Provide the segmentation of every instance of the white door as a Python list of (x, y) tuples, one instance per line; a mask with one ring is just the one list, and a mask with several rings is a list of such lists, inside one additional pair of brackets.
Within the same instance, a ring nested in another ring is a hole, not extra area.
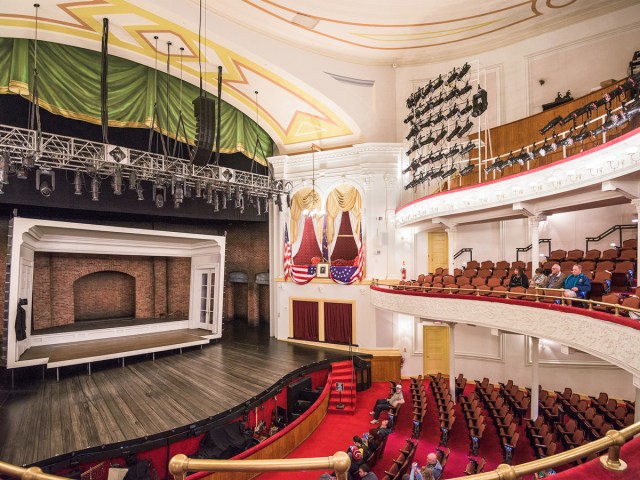
[(196, 328), (200, 328), (210, 330), (214, 334), (218, 334), (218, 329), (216, 301), (216, 291), (217, 269), (215, 268), (201, 269), (196, 270), (196, 278), (200, 282), (199, 297), (197, 302), (198, 308), (196, 319)]

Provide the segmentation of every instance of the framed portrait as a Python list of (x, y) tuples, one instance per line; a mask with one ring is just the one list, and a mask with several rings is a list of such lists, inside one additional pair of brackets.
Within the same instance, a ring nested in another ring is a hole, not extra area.
[(329, 276), (329, 264), (327, 263), (318, 263), (317, 266), (316, 277), (319, 278), (328, 278)]

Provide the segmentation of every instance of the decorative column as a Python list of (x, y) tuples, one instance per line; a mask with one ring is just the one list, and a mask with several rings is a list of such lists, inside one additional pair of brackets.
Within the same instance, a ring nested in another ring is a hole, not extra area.
[(539, 258), (539, 227), (540, 221), (545, 217), (537, 215), (528, 218), (529, 223), (531, 243), (532, 247), (531, 251), (532, 273), (532, 277), (535, 272), (535, 269), (538, 268)]
[(455, 405), (456, 401), (455, 388), (456, 388), (455, 381), (456, 374), (455, 357), (455, 338), (454, 331), (455, 324), (451, 323), (449, 326), (449, 374), (450, 384), (449, 389), (452, 393), (451, 397)]
[(456, 246), (456, 238), (457, 228), (455, 224), (453, 224), (445, 230), (448, 236), (448, 264), (449, 274), (453, 276), (454, 266), (454, 257)]
[[(636, 208), (636, 212), (638, 216), (639, 220), (640, 218), (640, 199), (633, 199), (632, 201), (631, 199), (631, 204)], [(637, 282), (637, 286), (640, 286), (640, 275), (636, 274)], [(638, 228), (638, 230), (637, 235), (640, 235), (640, 220), (637, 224)], [(637, 409), (636, 411), (636, 417), (638, 416)], [(638, 239), (640, 236), (637, 236)]]
[(531, 410), (531, 419), (534, 420), (538, 417), (539, 403), (539, 338), (535, 337), (531, 337), (532, 365), (531, 395), (531, 402), (530, 406)]

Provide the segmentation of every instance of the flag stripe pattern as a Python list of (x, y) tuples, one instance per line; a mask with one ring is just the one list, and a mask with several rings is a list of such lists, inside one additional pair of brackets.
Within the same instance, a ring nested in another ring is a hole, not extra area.
[(284, 245), (284, 266), (283, 264), (284, 272), (284, 276), (285, 282), (291, 275), (291, 269), (292, 261), (291, 246), (289, 242), (288, 227), (285, 221)]
[(334, 282), (345, 285), (349, 285), (363, 278), (364, 254), (365, 256), (364, 245), (362, 237), (362, 230), (360, 233), (360, 238), (358, 250), (358, 255), (356, 259), (356, 265), (352, 267), (330, 267), (330, 277)]

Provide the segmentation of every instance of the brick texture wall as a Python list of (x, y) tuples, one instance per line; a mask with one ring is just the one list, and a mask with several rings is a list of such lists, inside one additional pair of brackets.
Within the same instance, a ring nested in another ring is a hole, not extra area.
[[(121, 275), (130, 276), (134, 281), (132, 294), (135, 299), (134, 318), (157, 318), (167, 316), (185, 315), (188, 310), (188, 302), (190, 278), (190, 258), (172, 258), (171, 263), (167, 257), (141, 257), (110, 255), (82, 255), (67, 253), (55, 253), (37, 252), (35, 257), (33, 295), (33, 322), (35, 330), (74, 323), (74, 304), (76, 310), (82, 312), (83, 318), (118, 318), (129, 308), (129, 297), (122, 295), (123, 283)], [(74, 297), (75, 286), (79, 280), (82, 283), (91, 282), (93, 289), (82, 293), (77, 303)], [(100, 275), (101, 283), (84, 278), (101, 272), (115, 273), (120, 275)], [(172, 276), (167, 275), (169, 262), (172, 266)], [(168, 297), (174, 298), (169, 309)]]
[[(75, 321), (111, 318), (131, 318), (135, 316), (136, 299), (135, 294), (135, 278), (125, 273), (103, 271), (86, 275), (76, 280), (73, 287), (74, 315)], [(108, 294), (105, 294), (105, 286), (108, 286)]]

